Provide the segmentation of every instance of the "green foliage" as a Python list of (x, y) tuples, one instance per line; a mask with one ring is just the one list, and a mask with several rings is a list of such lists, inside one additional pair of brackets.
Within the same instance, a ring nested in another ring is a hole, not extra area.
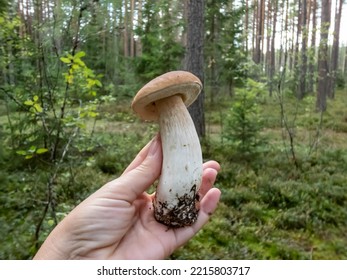
[(247, 85), (243, 88), (238, 90), (233, 99), (233, 103), (229, 113), (225, 121), (224, 137), (236, 152), (239, 157), (247, 161), (254, 159), (259, 151), (258, 149), (264, 140), (260, 137), (260, 132), (262, 128), (262, 121), (259, 112), (258, 104), (260, 99), (264, 93), (264, 85), (256, 82), (248, 78)]
[(68, 54), (64, 57), (61, 57), (60, 60), (69, 67), (68, 72), (63, 73), (65, 80), (66, 84), (71, 85), (77, 85), (77, 87), (73, 90), (74, 94), (73, 98), (80, 100), (84, 100), (97, 95), (96, 88), (101, 88), (102, 84), (99, 79), (103, 76), (99, 75), (96, 76), (92, 70), (86, 66), (84, 62), (81, 58), (85, 56), (85, 52), (81, 51), (74, 55)]
[[(213, 1), (207, 1), (206, 8), (206, 20), (205, 27), (207, 31), (205, 46), (205, 56), (208, 63), (206, 70), (207, 79), (215, 87), (224, 84), (228, 86), (230, 95), (232, 95), (235, 87), (242, 85), (247, 76), (248, 67), (247, 54), (243, 44), (243, 33), (242, 18), (245, 14), (245, 6), (243, 2), (236, 6), (229, 1), (221, 0)], [(233, 6), (232, 10), (229, 6)]]
[[(143, 21), (137, 26), (136, 33), (140, 36), (142, 44), (142, 55), (135, 59), (135, 68), (137, 75), (141, 78), (144, 83), (166, 72), (179, 68), (184, 53), (184, 49), (180, 43), (174, 37), (178, 29), (182, 27), (182, 23), (179, 21), (173, 24), (172, 16), (169, 10), (169, 2), (160, 1), (159, 4), (154, 1), (146, 1), (143, 13)], [(163, 14), (162, 19), (158, 25), (158, 18), (159, 13)]]
[(1, 0), (0, 3), (0, 15), (4, 14), (6, 12), (8, 5), (8, 1), (6, 0)]

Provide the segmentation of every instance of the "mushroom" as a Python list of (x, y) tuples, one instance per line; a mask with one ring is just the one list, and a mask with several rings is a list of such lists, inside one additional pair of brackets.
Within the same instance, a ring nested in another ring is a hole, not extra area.
[(153, 203), (155, 219), (171, 228), (178, 227), (188, 226), (194, 223), (197, 219), (199, 208), (199, 196), (198, 192), (202, 181), (202, 154), (199, 139), (194, 124), (186, 107), (192, 104), (201, 92), (202, 86), (201, 82), (196, 76), (189, 72), (183, 71), (172, 71), (155, 78), (144, 86), (133, 99), (132, 106), (133, 110), (144, 120), (155, 121), (159, 122), (163, 153), (163, 159), (162, 168)]

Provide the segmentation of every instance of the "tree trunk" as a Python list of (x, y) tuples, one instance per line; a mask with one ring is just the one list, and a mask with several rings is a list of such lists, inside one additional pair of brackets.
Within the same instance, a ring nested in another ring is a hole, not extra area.
[(331, 0), (322, 0), (321, 17), (321, 33), (319, 50), (318, 57), (318, 78), (317, 95), (316, 106), (317, 110), (322, 112), (325, 111), (327, 106), (326, 101), (327, 94), (329, 81), (328, 44), (328, 35), (330, 24)]
[(245, 0), (245, 30), (244, 28), (245, 32), (245, 37), (244, 35), (245, 41), (244, 39), (245, 43), (245, 50), (246, 54), (248, 54), (249, 48), (248, 43), (249, 27), (249, 9), (248, 4), (249, 6), (248, 1), (250, 0)]
[[(141, 36), (138, 36), (137, 41), (135, 45), (136, 51), (136, 56), (141, 56), (142, 54), (142, 47)], [(139, 0), (137, 5), (138, 9), (137, 14), (138, 12), (138, 22), (142, 22), (142, 8), (143, 10), (142, 0)]]
[[(185, 57), (184, 69), (194, 74), (201, 80), (202, 84), (204, 84), (204, 64), (203, 54), (204, 32), (204, 0), (188, 0), (188, 13), (187, 36), (187, 43)], [(204, 103), (204, 92), (201, 93), (197, 100), (189, 107), (189, 111), (191, 115), (195, 125), (199, 137), (203, 137), (205, 134)]]
[(267, 9), (266, 28), (267, 32), (266, 33), (266, 46), (265, 65), (265, 70), (268, 77), (270, 78), (270, 74), (271, 54), (271, 43), (270, 45), (271, 39), (271, 35), (272, 33), (270, 29), (272, 18), (272, 8), (271, 1), (268, 1)]
[(276, 33), (276, 28), (277, 16), (278, 4), (278, 0), (275, 0), (274, 4), (273, 13), (273, 24), (272, 28), (271, 45), (270, 64), (269, 74), (270, 78), (270, 87), (269, 92), (270, 96), (272, 96), (273, 88), (273, 79), (275, 71), (275, 54), (276, 50), (275, 45), (276, 39), (275, 41)]
[(314, 85), (315, 81), (314, 77), (315, 69), (315, 64), (316, 44), (316, 35), (317, 27), (316, 29), (317, 15), (317, 4), (316, 0), (312, 0), (312, 21), (311, 42), (311, 49), (309, 57), (308, 76), (308, 84), (307, 91), (309, 92), (313, 92), (314, 90)]
[(307, 62), (307, 11), (307, 0), (302, 0), (302, 12), (301, 16), (302, 24), (302, 39), (301, 58), (300, 77), (299, 81), (298, 94), (299, 99), (303, 99), (306, 94), (306, 82)]
[(335, 13), (334, 37), (331, 56), (331, 62), (330, 81), (330, 85), (329, 83), (330, 88), (328, 91), (328, 97), (330, 98), (334, 98), (335, 92), (336, 76), (338, 68), (339, 46), (339, 40), (340, 26), (343, 0), (336, 0)]
[(252, 29), (252, 51), (253, 61), (255, 61), (255, 55), (256, 43), (257, 33), (256, 29), (257, 23), (256, 25), (257, 13), (257, 0), (253, 0), (253, 12)]
[(131, 0), (130, 3), (130, 37), (130, 57), (134, 57), (135, 55), (134, 35), (134, 31), (133, 33), (134, 27), (133, 28), (134, 18), (134, 14), (135, 0)]
[(128, 11), (128, 0), (125, 0), (124, 3), (124, 28), (123, 32), (124, 40), (123, 45), (124, 43), (124, 57), (128, 57), (129, 55), (129, 28), (128, 23), (129, 21), (128, 16), (129, 18)]
[(256, 64), (260, 64), (261, 60), (262, 49), (264, 32), (264, 14), (265, 0), (260, 0), (258, 3), (257, 11), (257, 15), (256, 22), (257, 22), (256, 31), (255, 50), (254, 51), (253, 60)]
[[(217, 62), (218, 53), (217, 49), (218, 41), (217, 35), (218, 25), (217, 14), (215, 13), (211, 13), (210, 18), (209, 34), (206, 38), (207, 40), (207, 44), (210, 46), (209, 51), (212, 54), (208, 56), (208, 67), (210, 75), (211, 90), (210, 97), (210, 103), (213, 104), (214, 102), (214, 97), (218, 95), (218, 91), (217, 70)], [(213, 11), (217, 10), (218, 4), (215, 0), (212, 0), (210, 3), (209, 8), (213, 10)]]
[[(302, 12), (303, 14), (302, 7), (302, 0), (298, 0), (297, 23), (296, 28), (297, 26), (296, 33), (295, 46), (293, 60), (294, 58), (293, 63), (294, 74), (295, 80), (297, 80), (299, 75), (298, 74), (300, 66), (299, 57), (299, 41), (301, 36), (302, 30)], [(294, 29), (294, 24), (293, 27)]]

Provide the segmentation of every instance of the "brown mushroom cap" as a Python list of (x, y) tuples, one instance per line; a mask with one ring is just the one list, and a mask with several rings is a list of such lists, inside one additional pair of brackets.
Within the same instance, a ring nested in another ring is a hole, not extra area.
[(140, 89), (134, 98), (131, 106), (136, 113), (143, 119), (153, 121), (158, 120), (159, 116), (155, 105), (155, 101), (175, 95), (181, 95), (183, 102), (187, 107), (193, 103), (201, 92), (202, 87), (202, 83), (196, 76), (189, 72), (183, 71), (171, 71), (155, 78)]

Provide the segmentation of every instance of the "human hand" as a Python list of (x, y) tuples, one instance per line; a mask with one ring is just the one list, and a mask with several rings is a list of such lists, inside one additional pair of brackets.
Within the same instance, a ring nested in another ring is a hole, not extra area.
[(164, 259), (194, 236), (208, 220), (210, 215), (214, 212), (220, 197), (220, 190), (212, 188), (220, 167), (218, 163), (214, 161), (206, 162), (203, 166), (203, 178), (200, 190), (201, 202), (197, 221), (191, 226), (187, 227), (170, 229), (166, 226), (157, 222), (154, 217), (152, 201), (155, 195), (144, 192), (156, 181), (160, 175), (162, 160), (161, 140), (157, 137), (145, 146), (120, 177), (106, 184), (76, 207), (69, 215), (64, 218), (50, 234), (33, 259)]

